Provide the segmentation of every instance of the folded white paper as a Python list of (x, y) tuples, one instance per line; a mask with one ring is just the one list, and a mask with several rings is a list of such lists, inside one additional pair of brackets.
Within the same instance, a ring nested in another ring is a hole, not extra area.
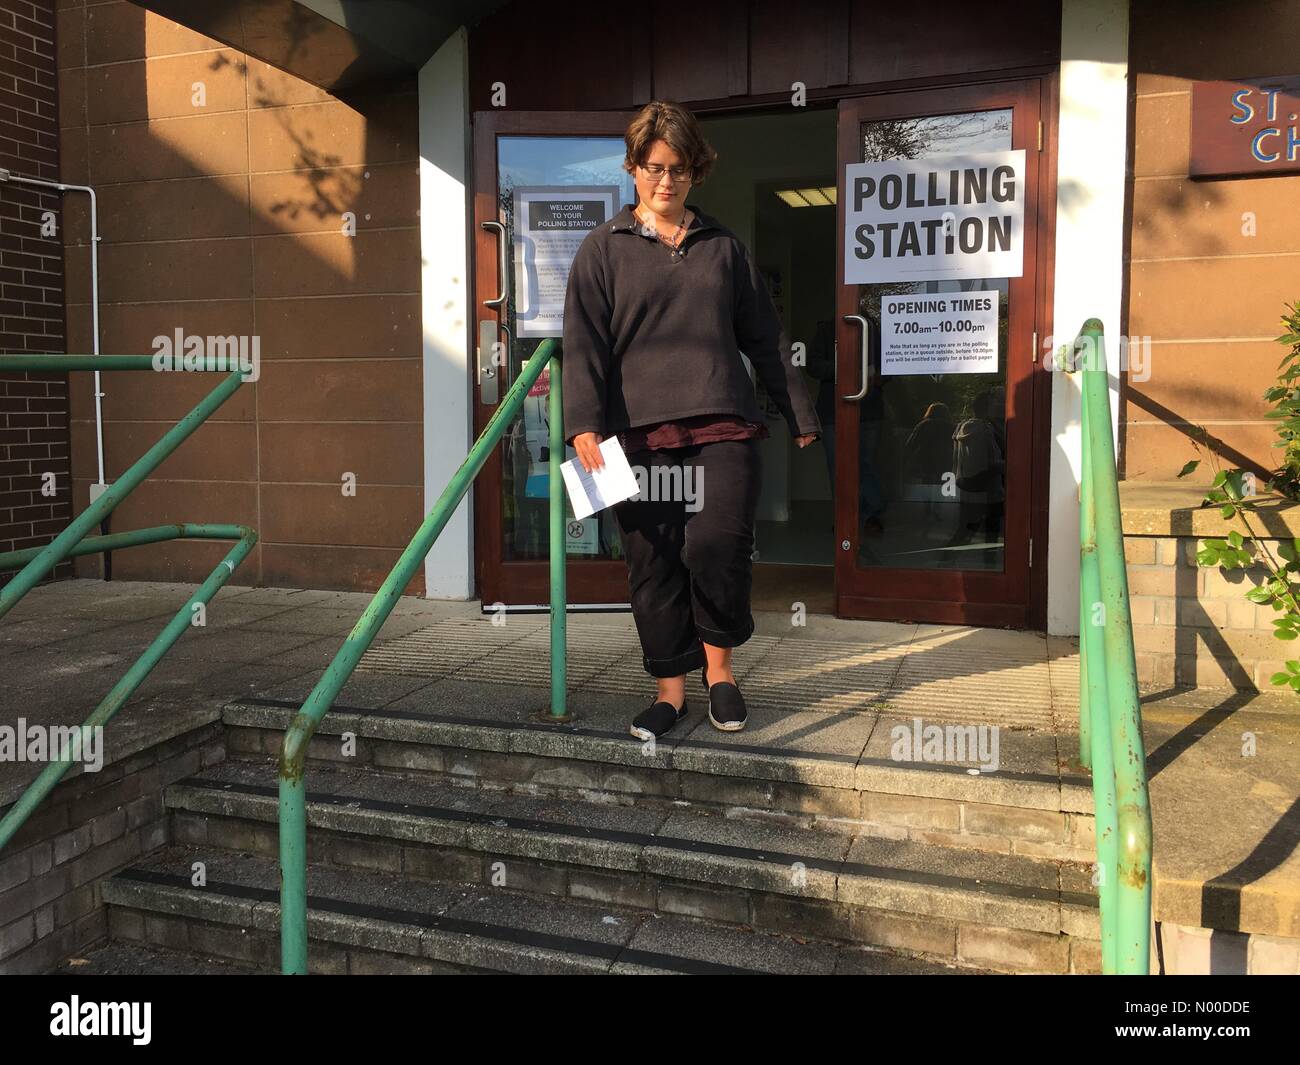
[(605, 462), (603, 467), (588, 473), (576, 458), (562, 463), (561, 469), (575, 518), (580, 519), (637, 494), (640, 486), (615, 435), (598, 445)]

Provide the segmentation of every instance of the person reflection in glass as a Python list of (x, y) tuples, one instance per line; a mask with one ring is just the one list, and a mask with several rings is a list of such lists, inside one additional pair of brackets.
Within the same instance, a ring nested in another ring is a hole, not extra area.
[(928, 519), (938, 518), (939, 514), (938, 494), (942, 487), (945, 475), (952, 467), (954, 424), (949, 407), (941, 401), (928, 404), (921, 420), (914, 426), (904, 446), (904, 477), (908, 482), (936, 490), (926, 497), (925, 514)]
[(989, 544), (1000, 544), (1004, 493), (1005, 458), (1003, 436), (999, 429), (1003, 419), (1001, 404), (994, 401), (1004, 394), (1002, 388), (993, 388), (974, 397), (971, 415), (958, 424), (952, 436), (952, 469), (959, 494), (960, 512), (958, 527), (949, 546), (968, 544), (978, 534)]

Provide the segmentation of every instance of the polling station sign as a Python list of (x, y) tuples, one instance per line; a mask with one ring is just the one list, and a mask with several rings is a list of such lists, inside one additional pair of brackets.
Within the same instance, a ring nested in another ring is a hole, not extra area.
[(844, 283), (848, 284), (1011, 277), (1023, 275), (1024, 193), (1025, 151), (1015, 150), (916, 159), (858, 163), (846, 165)]

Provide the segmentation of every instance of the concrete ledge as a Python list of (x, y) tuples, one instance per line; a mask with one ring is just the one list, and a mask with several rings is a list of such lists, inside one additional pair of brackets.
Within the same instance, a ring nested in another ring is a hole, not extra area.
[[(1123, 481), (1119, 486), (1124, 536), (1194, 537), (1223, 537), (1235, 526), (1223, 520), (1217, 507), (1202, 505), (1209, 486), (1175, 482)], [(1270, 537), (1289, 538), (1300, 536), (1300, 504), (1272, 495), (1260, 495), (1258, 511), (1251, 518), (1260, 532)]]
[[(487, 706), (476, 717), (460, 716), (429, 699), (429, 710), (337, 706), (319, 725), (308, 759), (351, 765), (366, 763), (367, 740), (442, 748), (445, 757), (430, 770), (470, 776), (470, 752), (517, 756), (499, 764), (516, 782), (531, 779), (526, 759), (595, 763), (701, 775), (707, 778), (789, 784), (847, 792), (866, 791), (930, 797), (1060, 812), (1091, 811), (1091, 790), (1086, 777), (1060, 770), (1054, 743), (1043, 744), (1033, 732), (1006, 730), (1003, 757), (1008, 766), (996, 773), (972, 774), (963, 765), (889, 761), (868, 749), (861, 754), (806, 750), (754, 738), (747, 742), (687, 736), (663, 738), (650, 750), (614, 727), (626, 711), (614, 700), (608, 715), (595, 715), (581, 725), (558, 726), (523, 720), (505, 708)], [(262, 730), (265, 743), (252, 751), (246, 739), (232, 735), (232, 750), (242, 755), (276, 755), (283, 732), (298, 711), (296, 702), (254, 698), (230, 703), (222, 713), (228, 727)], [(338, 738), (348, 732), (356, 737), (356, 755), (342, 758)], [(460, 762), (448, 763), (446, 751), (463, 751)], [(402, 768), (422, 768), (412, 756)], [(770, 801), (775, 793), (769, 788), (764, 796)]]

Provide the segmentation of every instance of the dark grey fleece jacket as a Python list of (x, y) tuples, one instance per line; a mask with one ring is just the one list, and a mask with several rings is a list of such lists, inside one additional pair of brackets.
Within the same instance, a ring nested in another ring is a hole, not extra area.
[(575, 255), (566, 293), (561, 364), (566, 442), (582, 432), (596, 432), (607, 438), (622, 429), (703, 414), (735, 414), (759, 423), (763, 417), (739, 353), (744, 352), (795, 436), (822, 431), (800, 369), (792, 364), (792, 351), (762, 277), (744, 243), (717, 220), (687, 203), (695, 217), (676, 253), (656, 238), (642, 234), (631, 205), (586, 236)]

